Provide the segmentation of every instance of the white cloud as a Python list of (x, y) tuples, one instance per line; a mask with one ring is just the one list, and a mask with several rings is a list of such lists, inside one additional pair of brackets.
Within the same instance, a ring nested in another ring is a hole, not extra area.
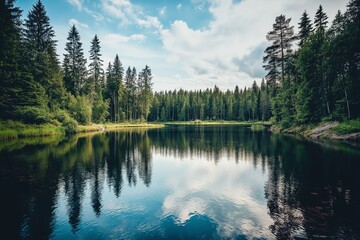
[(179, 10), (182, 8), (182, 4), (180, 3), (175, 7)]
[[(101, 0), (102, 4), (101, 5), (104, 11), (110, 15), (110, 16), (121, 20), (120, 26), (135, 24), (141, 27), (150, 28), (154, 28), (157, 30), (162, 30), (162, 25), (158, 18), (154, 16), (145, 15), (143, 12), (141, 7), (133, 4), (128, 0)], [(162, 7), (159, 12), (160, 15), (164, 15), (166, 12), (166, 7)]]
[(76, 25), (75, 26), (83, 28), (88, 29), (89, 27), (87, 24), (79, 22), (78, 20), (74, 19), (70, 19), (68, 23), (72, 26), (72, 25)]
[(147, 16), (143, 19), (137, 19), (137, 24), (142, 27), (149, 28), (154, 28), (160, 30), (164, 27), (162, 26), (161, 22), (157, 19), (159, 18), (151, 16)]
[(82, 0), (67, 0), (70, 4), (77, 8), (78, 11), (82, 11), (83, 5), (83, 4)]
[(241, 87), (250, 86), (254, 80), (260, 81), (262, 60), (261, 47), (265, 46), (267, 32), (271, 30), (276, 16), (283, 14), (292, 18), (291, 24), (295, 26), (296, 31), (301, 14), (306, 9), (312, 18), (320, 3), (331, 20), (339, 8), (345, 8), (347, 0), (328, 1), (322, 0), (305, 0), (294, 2), (286, 0), (274, 0), (270, 2), (266, 0), (238, 1), (228, 0), (192, 0), (193, 4), (202, 8), (209, 5), (208, 9), (213, 18), (205, 29), (193, 29), (185, 21), (179, 20), (174, 21), (169, 29), (162, 29), (161, 34), (163, 47), (168, 53), (167, 60), (185, 71), (182, 81), (176, 81), (178, 87), (192, 89), (198, 86), (202, 88), (211, 87), (216, 84), (223, 89), (234, 88), (236, 84)]
[(160, 7), (159, 14), (160, 16), (164, 16), (165, 15), (167, 10), (166, 6), (165, 6), (161, 8)]
[(86, 13), (93, 17), (96, 22), (102, 22), (100, 21), (104, 20), (104, 16), (87, 8), (85, 6), (84, 10)]
[(104, 44), (109, 45), (115, 45), (132, 41), (138, 42), (142, 42), (146, 40), (146, 36), (141, 34), (134, 34), (129, 36), (125, 36), (118, 34), (110, 33), (112, 34), (106, 34), (103, 38), (103, 40)]

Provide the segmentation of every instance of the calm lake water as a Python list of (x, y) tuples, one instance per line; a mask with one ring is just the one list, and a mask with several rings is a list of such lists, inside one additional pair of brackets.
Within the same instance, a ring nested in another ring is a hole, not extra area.
[(273, 134), (266, 131), (252, 132), (248, 127), (230, 126), (192, 127), (188, 126), (146, 130), (134, 129), (83, 136), (39, 138), (0, 142), (1, 235), (3, 239), (210, 239), (294, 239), (315, 238), (360, 239), (360, 149), (345, 144), (315, 143), (304, 139)]

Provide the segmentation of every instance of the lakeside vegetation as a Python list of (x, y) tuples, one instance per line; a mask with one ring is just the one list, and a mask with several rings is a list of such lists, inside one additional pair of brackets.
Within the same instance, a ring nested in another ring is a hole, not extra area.
[[(328, 122), (335, 121), (355, 123), (348, 120), (357, 120), (360, 116), (360, 38), (360, 0), (350, 0), (344, 13), (338, 11), (330, 27), (328, 27), (328, 17), (321, 4), (316, 12), (313, 23), (305, 10), (299, 22), (299, 33), (295, 35), (294, 28), (291, 24), (291, 19), (282, 14), (276, 18), (273, 28), (266, 36), (271, 45), (265, 51), (264, 64), (267, 71), (266, 80), (272, 100), (271, 113), (275, 122), (280, 129), (289, 129), (300, 126), (308, 126), (317, 125), (322, 122)], [(299, 48), (293, 47), (296, 42)]]
[(145, 122), (172, 122), (169, 124), (243, 124), (243, 122), (273, 122), (280, 131), (297, 132), (302, 129), (310, 129), (325, 121), (337, 121), (341, 123), (333, 129), (337, 134), (359, 132), (360, 99), (360, 0), (350, 0), (344, 13), (338, 12), (329, 28), (326, 12), (320, 4), (313, 22), (305, 11), (299, 20), (299, 32), (296, 34), (290, 18), (283, 15), (276, 17), (273, 27), (266, 37), (271, 45), (265, 49), (264, 66), (267, 74), (259, 86), (255, 80), (251, 87), (241, 89), (237, 86), (232, 90), (221, 91), (216, 85), (213, 89), (187, 91), (182, 89), (169, 91), (154, 92), (152, 88), (152, 75), (150, 67), (146, 66), (138, 73), (135, 67), (129, 67), (125, 70), (118, 54), (115, 55), (113, 62), (108, 63), (105, 72), (101, 51), (101, 36), (96, 35), (92, 38), (89, 59), (85, 59), (80, 34), (75, 25), (71, 26), (68, 34), (63, 63), (59, 61), (56, 49), (55, 33), (43, 4), (40, 0), (36, 1), (25, 20), (21, 20), (22, 10), (15, 6), (15, 0), (7, 0), (0, 3), (0, 55), (0, 119), (1, 123), (0, 138), (55, 135), (129, 127), (153, 127)]
[[(44, 124), (25, 124), (20, 122), (7, 120), (9, 121), (0, 122), (0, 140), (11, 139), (15, 139), (29, 137), (38, 137), (60, 135), (64, 135), (67, 133), (65, 128), (59, 124), (57, 125), (48, 123)], [(107, 131), (116, 129), (133, 128), (160, 128), (166, 125), (159, 123), (137, 123), (125, 122), (115, 124), (113, 123), (84, 125), (78, 125), (74, 131), (74, 133), (81, 133)]]

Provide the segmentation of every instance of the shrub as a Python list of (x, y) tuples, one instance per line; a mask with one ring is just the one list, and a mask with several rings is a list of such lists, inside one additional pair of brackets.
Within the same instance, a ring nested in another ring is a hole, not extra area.
[(76, 133), (78, 127), (78, 123), (73, 119), (71, 118), (69, 118), (65, 120), (62, 124), (65, 129), (65, 133), (67, 134), (71, 134)]
[(51, 119), (51, 115), (45, 110), (37, 107), (29, 106), (21, 106), (23, 107), (19, 107), (14, 111), (14, 115), (16, 118), (17, 119), (21, 120), (26, 123), (32, 123), (39, 124), (48, 123)]
[(91, 104), (87, 97), (85, 96), (78, 96), (75, 98), (72, 96), (70, 96), (68, 106), (70, 115), (80, 124), (81, 124), (85, 125), (91, 122), (91, 118), (92, 112)]
[(108, 110), (109, 106), (109, 101), (107, 100), (104, 101), (101, 95), (100, 95), (99, 99), (95, 101), (92, 110), (92, 118), (95, 123), (101, 123), (105, 122), (106, 118), (109, 114)]

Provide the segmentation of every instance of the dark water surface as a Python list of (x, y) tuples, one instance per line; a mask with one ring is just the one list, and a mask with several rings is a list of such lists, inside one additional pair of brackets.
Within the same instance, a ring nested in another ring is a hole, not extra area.
[(265, 131), (252, 132), (246, 127), (233, 126), (171, 127), (160, 129), (143, 130), (137, 129), (84, 136), (39, 138), (0, 142), (1, 239), (225, 239), (298, 239), (311, 238), (360, 239), (360, 149), (347, 145), (311, 142), (303, 139), (272, 134)]

